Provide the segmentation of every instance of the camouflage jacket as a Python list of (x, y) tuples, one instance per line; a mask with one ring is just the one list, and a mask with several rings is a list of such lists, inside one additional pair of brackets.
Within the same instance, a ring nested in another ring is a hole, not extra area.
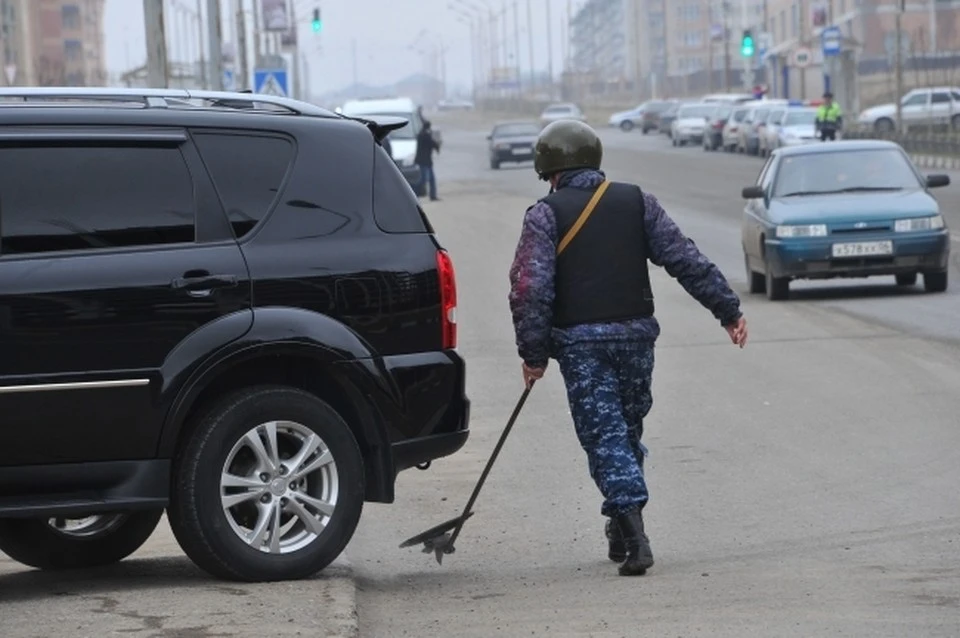
[[(661, 330), (655, 317), (612, 323), (585, 324), (559, 330), (553, 326), (553, 310), (556, 249), (559, 240), (554, 211), (548, 204), (539, 201), (526, 212), (519, 241), (509, 275), (511, 286), (509, 300), (519, 355), (531, 367), (544, 367), (551, 356), (566, 345), (588, 341), (607, 341), (626, 340), (655, 342)], [(664, 268), (694, 298), (712, 313), (722, 325), (729, 325), (740, 317), (740, 300), (716, 265), (700, 252), (692, 240), (686, 237), (653, 195), (644, 192), (645, 216), (649, 261)], [(558, 184), (558, 188), (593, 189), (606, 178), (602, 171), (582, 170), (566, 173)]]

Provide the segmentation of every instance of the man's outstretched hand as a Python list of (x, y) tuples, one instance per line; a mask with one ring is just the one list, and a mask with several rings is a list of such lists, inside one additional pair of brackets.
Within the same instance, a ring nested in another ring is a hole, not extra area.
[(730, 337), (732, 342), (742, 349), (746, 344), (748, 336), (747, 323), (745, 318), (742, 315), (738, 320), (726, 326), (724, 326)]
[(529, 367), (526, 363), (522, 363), (522, 371), (524, 384), (527, 389), (531, 388), (534, 382), (542, 378), (546, 368), (535, 368)]

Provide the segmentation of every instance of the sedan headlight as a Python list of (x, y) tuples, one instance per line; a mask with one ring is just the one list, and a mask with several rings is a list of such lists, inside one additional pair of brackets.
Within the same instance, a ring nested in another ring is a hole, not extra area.
[(497, 143), (494, 147), (498, 150), (507, 150), (511, 147), (509, 143)]
[(934, 216), (903, 219), (896, 220), (895, 225), (895, 232), (903, 232), (922, 231), (939, 230), (944, 228), (944, 221), (941, 215)]
[(818, 237), (823, 237), (827, 235), (827, 227), (823, 224), (817, 224), (813, 225), (781, 225), (776, 227), (776, 236), (779, 238)]

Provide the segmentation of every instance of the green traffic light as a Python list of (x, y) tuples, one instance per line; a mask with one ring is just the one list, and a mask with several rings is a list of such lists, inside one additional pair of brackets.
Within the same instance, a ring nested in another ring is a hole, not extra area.
[(312, 30), (315, 32), (320, 32), (321, 30), (322, 25), (321, 21), (315, 19), (312, 23)]
[(752, 57), (755, 51), (754, 40), (751, 32), (747, 31), (743, 35), (741, 47), (741, 52), (744, 57)]
[(313, 32), (317, 33), (321, 31), (322, 27), (322, 22), (319, 9), (314, 9), (313, 14), (312, 24), (312, 28)]

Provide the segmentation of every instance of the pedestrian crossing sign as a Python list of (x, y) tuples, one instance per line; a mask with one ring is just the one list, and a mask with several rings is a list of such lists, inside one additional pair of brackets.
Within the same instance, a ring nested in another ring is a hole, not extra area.
[(288, 78), (287, 71), (282, 69), (257, 69), (254, 74), (255, 88), (255, 93), (280, 97), (288, 97), (289, 93), (288, 86)]

